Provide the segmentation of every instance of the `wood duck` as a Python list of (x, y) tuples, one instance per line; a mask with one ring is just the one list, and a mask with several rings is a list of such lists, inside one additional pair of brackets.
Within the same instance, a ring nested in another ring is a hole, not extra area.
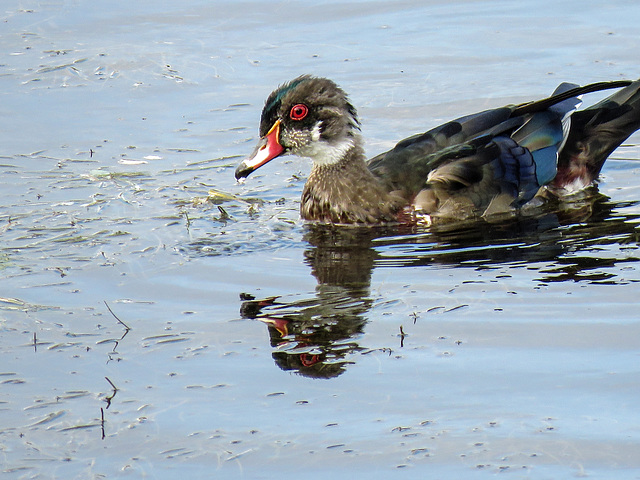
[[(300, 208), (301, 217), (306, 220), (337, 224), (372, 224), (405, 222), (419, 215), (429, 221), (440, 219), (457, 219), (518, 211), (533, 204), (547, 192), (559, 195), (574, 192), (591, 184), (596, 179), (607, 157), (640, 126), (640, 80), (603, 82), (582, 87), (564, 82), (546, 99), (488, 110), (456, 119), (424, 133), (415, 135), (399, 142), (393, 149), (366, 161), (356, 111), (341, 88), (329, 79), (303, 75), (281, 86), (269, 95), (262, 112), (259, 133), (261, 138), (253, 153), (238, 166), (235, 175), (239, 180), (276, 157), (289, 154), (312, 158), (313, 165), (303, 190)], [(577, 110), (580, 95), (619, 87), (616, 93), (587, 109)]]

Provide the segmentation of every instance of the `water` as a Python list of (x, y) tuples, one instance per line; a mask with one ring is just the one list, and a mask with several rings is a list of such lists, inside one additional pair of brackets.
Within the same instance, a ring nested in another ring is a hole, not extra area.
[(0, 459), (6, 478), (176, 478), (292, 478), (429, 476), (433, 478), (486, 478), (502, 472), (517, 478), (638, 478), (640, 441), (637, 296), (639, 292), (640, 138), (636, 133), (606, 163), (599, 187), (546, 214), (493, 225), (477, 222), (432, 229), (333, 229), (304, 225), (298, 218), (299, 195), (310, 166), (303, 160), (289, 157), (269, 163), (240, 186), (232, 178), (236, 164), (254, 147), (261, 104), (275, 86), (302, 73), (325, 75), (341, 83), (359, 109), (369, 155), (379, 153), (402, 138), (464, 113), (547, 95), (560, 83), (637, 77), (640, 7), (631, 1), (598, 6), (575, 2), (282, 2), (91, 2), (79, 0), (3, 4), (0, 40), (0, 167), (4, 199), (0, 208), (2, 289), (0, 293)]

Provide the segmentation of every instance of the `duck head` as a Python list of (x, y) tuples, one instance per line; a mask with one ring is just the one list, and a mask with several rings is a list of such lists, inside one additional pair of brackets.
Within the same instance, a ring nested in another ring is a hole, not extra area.
[(338, 163), (359, 141), (359, 124), (355, 109), (350, 103), (345, 93), (332, 80), (304, 75), (281, 86), (269, 95), (262, 112), (259, 133), (261, 138), (252, 154), (237, 167), (235, 174), (236, 179), (245, 178), (252, 172), (276, 157), (289, 154), (312, 158), (315, 166), (328, 165)]

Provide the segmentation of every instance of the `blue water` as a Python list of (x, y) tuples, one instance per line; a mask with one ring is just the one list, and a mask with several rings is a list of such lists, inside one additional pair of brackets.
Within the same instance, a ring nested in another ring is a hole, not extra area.
[(640, 438), (637, 299), (639, 291), (640, 135), (633, 135), (605, 166), (597, 189), (571, 200), (558, 212), (491, 225), (479, 222), (413, 231), (315, 228), (299, 221), (298, 202), (309, 167), (307, 160), (287, 157), (271, 162), (239, 186), (232, 175), (242, 156), (253, 151), (263, 101), (275, 86), (304, 72), (331, 77), (348, 91), (361, 116), (367, 154), (375, 155), (405, 137), (466, 113), (545, 96), (564, 80), (579, 83), (640, 76), (638, 65), (640, 7), (633, 1), (593, 5), (582, 2), (224, 2), (97, 2), (90, 1), (10, 2), (0, 8), (0, 181), (4, 199), (0, 206), (0, 464), (6, 478), (176, 478), (284, 478), (369, 477), (490, 478), (501, 472), (519, 478), (638, 478)]

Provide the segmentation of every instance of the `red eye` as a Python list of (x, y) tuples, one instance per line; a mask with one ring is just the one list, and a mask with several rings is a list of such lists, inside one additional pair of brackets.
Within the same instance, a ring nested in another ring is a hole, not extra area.
[(293, 120), (301, 120), (305, 118), (307, 116), (308, 112), (308, 108), (306, 105), (302, 104), (297, 104), (291, 108), (290, 114), (290, 118)]

